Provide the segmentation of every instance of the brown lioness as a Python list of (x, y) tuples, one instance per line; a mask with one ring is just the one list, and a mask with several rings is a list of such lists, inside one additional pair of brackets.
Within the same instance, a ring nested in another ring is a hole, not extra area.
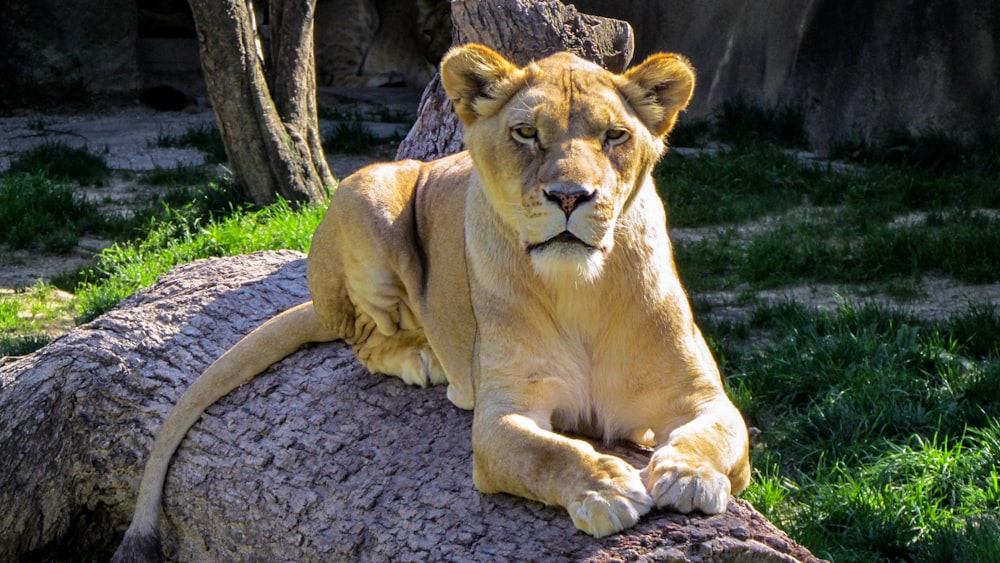
[[(684, 512), (718, 513), (726, 509), (730, 494), (744, 489), (749, 479), (747, 427), (725, 393), (717, 366), (696, 324), (675, 269), (663, 209), (650, 173), (665, 149), (665, 138), (692, 95), (695, 78), (689, 63), (681, 55), (657, 54), (619, 76), (565, 52), (519, 67), (485, 46), (471, 44), (451, 49), (442, 63), (442, 82), (464, 125), (468, 151), (432, 162), (406, 161), (369, 166), (341, 183), (313, 240), (306, 271), (313, 300), (282, 313), (248, 335), (212, 365), (181, 398), (160, 431), (144, 473), (133, 520), (115, 560), (148, 560), (157, 556), (160, 500), (166, 468), (179, 442), (208, 405), (307, 342), (344, 339), (372, 372), (394, 375), (416, 385), (448, 383), (448, 398), (460, 408), (473, 409), (474, 484), (483, 493), (505, 492), (565, 507), (577, 528), (599, 537), (631, 527), (654, 505)], [(656, 448), (642, 471), (556, 429), (600, 438), (640, 440)]]

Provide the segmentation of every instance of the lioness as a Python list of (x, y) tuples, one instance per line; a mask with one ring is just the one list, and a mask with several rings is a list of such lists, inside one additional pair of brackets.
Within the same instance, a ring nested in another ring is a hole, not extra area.
[[(730, 493), (744, 489), (749, 479), (747, 428), (724, 392), (718, 369), (697, 326), (674, 267), (663, 207), (651, 179), (651, 169), (665, 150), (665, 138), (692, 95), (695, 78), (689, 63), (679, 55), (657, 54), (619, 76), (565, 52), (519, 67), (485, 46), (471, 44), (451, 49), (441, 64), (442, 82), (464, 125), (468, 151), (432, 162), (406, 161), (369, 166), (341, 183), (314, 237), (306, 271), (313, 301), (290, 309), (256, 329), (215, 362), (181, 398), (158, 435), (144, 473), (133, 520), (115, 560), (147, 560), (156, 556), (160, 495), (169, 460), (187, 430), (211, 403), (307, 342), (344, 339), (372, 372), (395, 375), (414, 385), (448, 383), (448, 398), (461, 409), (473, 409), (474, 484), (483, 493), (505, 492), (565, 507), (577, 528), (599, 537), (631, 527), (654, 505), (684, 512), (718, 513), (726, 509)], [(617, 457), (596, 452), (587, 442), (556, 433), (556, 429), (613, 440), (632, 439), (656, 446), (648, 465), (641, 472)]]

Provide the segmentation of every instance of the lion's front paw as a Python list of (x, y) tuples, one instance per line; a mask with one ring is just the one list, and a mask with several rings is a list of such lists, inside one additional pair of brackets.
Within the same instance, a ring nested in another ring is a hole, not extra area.
[(403, 357), (400, 362), (401, 366), (398, 375), (405, 383), (422, 387), (441, 384), (447, 382), (445, 374), (436, 356), (428, 346), (422, 348), (405, 351)]
[(729, 502), (731, 487), (728, 477), (705, 464), (694, 465), (673, 459), (666, 455), (655, 455), (640, 475), (647, 490), (657, 506), (687, 513), (698, 510), (706, 514), (717, 514), (725, 511)]
[(616, 459), (622, 466), (615, 476), (600, 480), (599, 486), (585, 492), (577, 499), (567, 504), (566, 508), (577, 528), (596, 537), (601, 537), (621, 531), (636, 524), (640, 518), (652, 508), (653, 500), (648, 494), (636, 470)]

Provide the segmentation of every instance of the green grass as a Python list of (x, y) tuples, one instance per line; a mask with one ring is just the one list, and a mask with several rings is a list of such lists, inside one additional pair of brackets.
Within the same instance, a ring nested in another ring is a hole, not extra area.
[[(925, 321), (888, 308), (852, 306), (848, 300), (836, 311), (819, 311), (795, 304), (757, 305), (745, 320), (701, 324), (722, 367), (731, 396), (760, 435), (753, 452), (754, 480), (743, 496), (817, 555), (839, 561), (1000, 561), (1000, 487), (997, 476), (1000, 452), (1000, 311), (993, 305), (977, 306), (943, 321)], [(926, 274), (972, 283), (1000, 282), (1000, 195), (995, 144), (956, 145), (947, 139), (926, 136), (907, 140), (906, 148), (865, 146), (853, 160), (861, 166), (843, 168), (804, 162), (779, 147), (743, 138), (729, 147), (693, 156), (669, 154), (655, 172), (672, 227), (703, 228), (702, 236), (678, 241), (675, 250), (678, 268), (702, 318), (710, 318), (711, 306), (698, 298), (700, 291), (738, 289), (737, 301), (753, 304), (756, 290), (806, 283), (875, 284), (909, 300), (921, 298), (915, 284)], [(719, 124), (693, 122), (682, 134), (696, 139)]]
[(218, 180), (218, 174), (214, 171), (201, 166), (179, 165), (172, 168), (155, 167), (153, 170), (140, 173), (140, 180), (144, 183), (156, 186), (174, 187), (183, 189), (206, 184)]
[(12, 293), (0, 294), (0, 356), (11, 355), (22, 355), (38, 349), (48, 343), (53, 337), (50, 329), (54, 324), (63, 330), (68, 328), (73, 305), (70, 300), (55, 297), (54, 292), (56, 287), (40, 282), (28, 288), (22, 288)]
[(140, 181), (155, 186), (161, 186), (166, 188), (161, 196), (151, 201), (147, 207), (138, 209), (134, 212), (130, 223), (144, 233), (149, 229), (151, 224), (166, 221), (168, 217), (180, 215), (190, 220), (195, 219), (203, 220), (228, 216), (251, 205), (244, 195), (235, 189), (229, 177), (220, 176), (214, 171), (201, 167), (180, 166), (170, 169), (157, 168), (141, 175)]
[(284, 201), (257, 211), (243, 210), (221, 219), (205, 221), (176, 213), (155, 225), (144, 239), (129, 243), (115, 245), (100, 254), (94, 267), (80, 274), (82, 280), (77, 289), (77, 308), (81, 321), (90, 320), (112, 308), (128, 295), (155, 282), (158, 277), (176, 265), (202, 258), (240, 254), (258, 250), (287, 248), (307, 251), (314, 231), (326, 209), (315, 205), (296, 212)]
[(842, 203), (859, 180), (854, 173), (830, 173), (825, 165), (809, 165), (777, 146), (761, 144), (745, 144), (691, 156), (670, 152), (657, 167), (654, 176), (668, 212), (668, 220), (671, 227), (698, 227), (745, 222), (782, 212), (807, 204), (833, 205)]
[(801, 216), (784, 216), (750, 235), (742, 236), (731, 229), (722, 229), (693, 243), (678, 246), (676, 253), (683, 279), (693, 289), (723, 289), (745, 284), (758, 289), (780, 287), (801, 282), (828, 283), (866, 283), (916, 278), (928, 274), (936, 274), (973, 284), (999, 282), (1000, 276), (1000, 214), (955, 210), (928, 213), (906, 224), (874, 223), (852, 217), (849, 210), (827, 210)]
[[(947, 552), (1000, 554), (1000, 524), (995, 517), (1000, 506), (997, 467), (1000, 462), (1000, 366), (995, 329), (1000, 318), (995, 308), (975, 309), (942, 323), (926, 322), (885, 308), (845, 306), (825, 314), (794, 303), (758, 308), (742, 323), (704, 327), (720, 358), (731, 392), (751, 425), (762, 430), (754, 453), (755, 477), (745, 497), (799, 541), (835, 561), (947, 561)], [(747, 334), (769, 334), (772, 342), (759, 346), (727, 346), (719, 343), (741, 340)], [(964, 561), (993, 561), (989, 558)]]
[(71, 187), (54, 183), (46, 176), (20, 173), (0, 177), (0, 243), (14, 249), (35, 249), (48, 253), (60, 253), (74, 247), (82, 233), (104, 231), (111, 227), (111, 222), (101, 215), (96, 205), (75, 194)]
[(347, 122), (354, 121), (371, 121), (383, 123), (396, 123), (411, 124), (414, 120), (414, 116), (410, 113), (399, 109), (383, 108), (374, 111), (366, 112), (362, 112), (355, 109), (344, 109), (343, 108), (320, 105), (317, 112), (319, 119)]
[(713, 114), (716, 138), (722, 142), (731, 143), (761, 142), (791, 148), (805, 148), (808, 143), (804, 128), (804, 116), (797, 108), (784, 105), (764, 106), (743, 98), (738, 98), (722, 103)]
[[(288, 248), (306, 251), (325, 209), (314, 205), (295, 212), (285, 201), (255, 211), (240, 201), (226, 182), (210, 182), (199, 187), (172, 186), (162, 199), (141, 210), (128, 221), (128, 227), (116, 231), (120, 241), (98, 255), (93, 265), (56, 276), (49, 286), (34, 288), (44, 300), (45, 293), (57, 287), (77, 294), (72, 306), (78, 322), (88, 321), (109, 310), (130, 294), (155, 282), (158, 277), (174, 266), (197, 259), (250, 252), (255, 250)], [(27, 353), (45, 344), (49, 338), (37, 333), (37, 327), (20, 316), (26, 305), (20, 301), (0, 298), (0, 355), (15, 355)], [(35, 181), (44, 189), (53, 189), (68, 197), (69, 191), (53, 185), (43, 178), (18, 175), (0, 179), (0, 189), (6, 186), (23, 190)], [(139, 232), (144, 234), (138, 238), (132, 238)]]
[(111, 172), (107, 165), (103, 154), (93, 152), (87, 147), (73, 147), (65, 143), (46, 141), (27, 151), (20, 154), (12, 161), (7, 174), (26, 173), (43, 175), (54, 181), (81, 185), (104, 186), (110, 177)]
[(171, 210), (184, 210), (185, 215), (203, 217), (230, 213), (242, 203), (229, 182), (204, 169), (180, 168), (172, 170), (156, 170), (142, 176), (142, 180), (150, 184), (166, 186), (163, 196), (150, 200), (146, 206), (138, 208), (128, 217), (103, 214), (97, 204), (77, 194), (70, 183), (53, 181), (46, 173), (30, 173), (17, 172), (0, 175), (0, 245), (16, 250), (30, 249), (49, 254), (61, 254), (75, 248), (81, 236), (92, 235), (117, 240), (127, 240), (148, 230), (150, 223), (161, 219)]
[[(76, 194), (71, 182), (55, 182), (44, 171), (33, 173), (17, 172), (0, 175), (0, 251), (25, 250), (46, 254), (60, 254), (75, 248), (81, 236), (90, 235), (118, 241), (118, 247), (140, 244), (148, 235), (186, 224), (196, 231), (202, 223), (212, 224), (234, 214), (248, 212), (229, 182), (199, 168), (180, 168), (168, 170), (156, 170), (140, 176), (139, 181), (166, 187), (163, 194), (137, 209), (128, 217), (102, 214), (96, 204)], [(21, 288), (12, 295), (0, 295), (0, 356), (25, 354), (43, 346), (51, 339), (52, 329), (66, 330), (75, 314), (74, 304), (50, 298), (56, 288), (76, 293), (83, 282), (91, 283), (103, 276), (100, 270), (88, 267), (55, 275), (50, 283)], [(82, 317), (91, 318), (97, 314), (84, 309)], [(52, 305), (48, 311), (40, 307), (45, 303)], [(105, 309), (114, 303), (106, 302)], [(143, 264), (134, 264), (140, 270)]]
[(917, 134), (901, 131), (890, 134), (878, 143), (869, 142), (856, 132), (849, 134), (831, 150), (831, 157), (872, 165), (877, 164), (900, 164), (911, 168), (938, 173), (954, 173), (971, 170), (993, 174), (1000, 173), (1000, 125), (985, 126), (973, 139), (959, 140), (944, 132), (932, 130)]
[(29, 354), (43, 347), (51, 342), (52, 338), (44, 335), (6, 335), (0, 334), (0, 358), (7, 356), (20, 356)]
[(53, 286), (42, 283), (37, 283), (32, 287), (16, 291), (12, 294), (0, 294), (0, 332), (23, 329), (27, 324), (24, 319), (28, 319), (27, 326), (40, 323), (58, 314), (60, 310), (66, 308), (65, 301), (56, 300), (52, 298)]
[(404, 124), (410, 124), (414, 121), (414, 117), (402, 111), (385, 109), (379, 111), (365, 112), (326, 107), (319, 107), (319, 118), (335, 121), (334, 127), (323, 136), (322, 144), (327, 153), (366, 154), (375, 154), (388, 143), (392, 145), (398, 144), (399, 139), (381, 139), (372, 133), (364, 123), (369, 122)]
[(688, 289), (721, 289), (747, 284), (758, 290), (802, 282), (857, 283), (904, 279), (934, 273), (970, 283), (1000, 282), (1000, 189), (1000, 176), (983, 167), (949, 171), (932, 171), (907, 164), (880, 164), (862, 169), (835, 169), (828, 165), (805, 162), (776, 146), (748, 143), (694, 156), (669, 153), (654, 172), (673, 228), (716, 227), (715, 231), (690, 244), (677, 246), (677, 261)]

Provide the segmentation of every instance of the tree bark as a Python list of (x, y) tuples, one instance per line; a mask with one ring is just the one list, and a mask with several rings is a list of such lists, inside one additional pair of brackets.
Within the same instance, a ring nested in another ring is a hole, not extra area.
[[(480, 0), (452, 0), (452, 15), (455, 45), (474, 42), (491, 47), (520, 65), (556, 52), (567, 50), (616, 72), (624, 71), (631, 59), (635, 42), (631, 26), (625, 21), (582, 14), (572, 5), (567, 6), (556, 0), (499, 0), (487, 2)], [(421, 100), (418, 120), (397, 150), (396, 158), (435, 159), (464, 150), (462, 127), (440, 83), (439, 76), (435, 76), (425, 90)]]
[[(732, 501), (726, 514), (704, 517), (653, 511), (632, 530), (599, 540), (576, 531), (565, 510), (509, 496), (477, 494), (471, 482), (470, 414), (448, 403), (443, 388), (410, 388), (396, 378), (372, 375), (356, 362), (349, 347), (339, 342), (304, 348), (212, 406), (192, 429), (173, 460), (165, 489), (163, 533), (167, 558), (184, 561), (499, 560), (592, 561), (816, 561), (741, 499)], [(303, 254), (282, 251), (200, 261), (179, 267), (94, 322), (77, 328), (39, 351), (0, 367), (0, 561), (13, 561), (112, 549), (128, 524), (142, 468), (156, 432), (179, 395), (208, 364), (253, 327), (286, 308), (308, 299)], [(615, 452), (643, 464), (648, 453), (619, 447)]]
[(317, 116), (312, 24), (315, 0), (270, 0), (272, 53), (265, 73), (263, 57), (251, 10), (252, 0), (189, 0), (197, 31), (203, 72), (237, 187), (252, 201), (262, 205), (275, 201), (278, 196), (293, 202), (321, 202), (326, 200), (326, 189), (336, 182), (326, 162), (321, 143)]

